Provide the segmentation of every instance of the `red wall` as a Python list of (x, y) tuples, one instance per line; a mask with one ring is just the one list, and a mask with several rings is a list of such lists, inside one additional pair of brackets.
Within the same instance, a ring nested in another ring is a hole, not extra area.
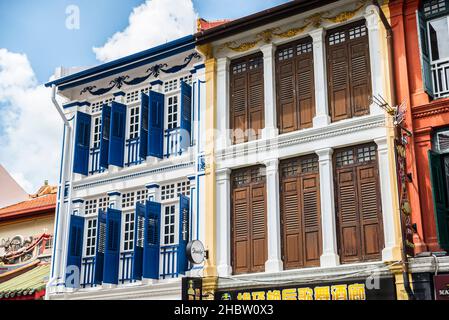
[(427, 153), (431, 146), (431, 140), (433, 129), (442, 126), (449, 125), (449, 99), (442, 99), (431, 102), (423, 87), (416, 16), (416, 12), (421, 2), (417, 0), (392, 0), (389, 4), (394, 47), (395, 71), (394, 69), (397, 103), (406, 102), (407, 106), (406, 126), (414, 135), (410, 138), (407, 150), (407, 168), (412, 177), (412, 181), (408, 185), (409, 195), (412, 208), (412, 221), (417, 227), (417, 233), (414, 237), (415, 253), (426, 251), (440, 251), (437, 240), (431, 188), (429, 167)]

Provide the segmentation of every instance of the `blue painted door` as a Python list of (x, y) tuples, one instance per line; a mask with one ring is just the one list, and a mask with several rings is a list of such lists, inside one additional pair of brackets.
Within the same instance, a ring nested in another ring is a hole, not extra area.
[(146, 205), (142, 203), (137, 203), (135, 211), (134, 234), (134, 253), (133, 257), (132, 278), (134, 280), (141, 280), (143, 271), (143, 265), (144, 243), (144, 229), (146, 218), (145, 220), (146, 210)]
[(111, 109), (111, 107), (107, 105), (103, 105), (102, 109), (101, 128), (100, 152), (100, 167), (107, 168), (109, 164), (109, 151), (110, 131)]
[(150, 279), (159, 279), (160, 250), (160, 226), (161, 208), (161, 204), (156, 202), (150, 201), (146, 201), (146, 213), (144, 229), (144, 242), (143, 265), (143, 277)]
[(73, 172), (85, 175), (88, 175), (89, 159), (90, 140), (91, 126), (91, 116), (85, 113), (78, 111), (76, 117), (75, 145), (74, 152)]
[(148, 139), (148, 155), (159, 158), (163, 159), (163, 150), (164, 128), (164, 104), (165, 98), (163, 94), (154, 91), (150, 91), (149, 96), (149, 123), (148, 128), (149, 132)]
[(75, 268), (77, 268), (78, 276), (81, 274), (82, 249), (83, 247), (84, 225), (84, 218), (79, 216), (72, 215), (70, 216), (69, 235), (68, 247), (67, 256), (67, 261), (66, 286), (68, 287), (75, 288), (79, 282), (79, 278), (77, 279), (72, 278), (72, 282), (67, 278), (76, 274)]
[(97, 225), (96, 254), (95, 258), (94, 279), (94, 284), (101, 284), (103, 280), (104, 262), (104, 258), (106, 238), (106, 213), (104, 210), (100, 209), (98, 214)]
[(124, 163), (125, 138), (126, 124), (126, 105), (115, 102), (112, 102), (111, 113), (110, 133), (109, 156), (109, 164), (121, 167), (123, 167)]
[(120, 255), (120, 249), (121, 211), (112, 208), (108, 208), (106, 218), (106, 242), (104, 259), (103, 282), (111, 284), (118, 284), (118, 278)]

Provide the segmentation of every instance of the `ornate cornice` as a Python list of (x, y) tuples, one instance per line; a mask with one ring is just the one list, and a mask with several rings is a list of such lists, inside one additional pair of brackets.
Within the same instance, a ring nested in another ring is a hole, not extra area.
[(245, 42), (230, 41), (223, 44), (218, 47), (216, 51), (220, 51), (226, 48), (232, 51), (241, 53), (252, 49), (261, 42), (269, 43), (274, 38), (291, 38), (300, 34), (310, 27), (319, 28), (321, 27), (323, 22), (342, 23), (353, 18), (359, 12), (365, 7), (367, 1), (363, 0), (358, 3), (354, 10), (348, 10), (338, 13), (333, 16), (329, 16), (329, 12), (319, 12), (305, 18), (302, 26), (296, 27), (281, 31), (281, 28), (270, 28), (257, 33), (253, 39)]
[(413, 119), (418, 119), (435, 116), (436, 115), (444, 113), (449, 113), (449, 98), (446, 99), (438, 100), (425, 105), (417, 106), (412, 108), (412, 115)]

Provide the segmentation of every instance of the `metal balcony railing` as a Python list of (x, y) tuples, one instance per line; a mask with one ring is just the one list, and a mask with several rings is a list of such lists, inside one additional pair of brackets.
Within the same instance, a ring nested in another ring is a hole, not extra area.
[(177, 262), (178, 245), (166, 245), (161, 247), (160, 266), (160, 279), (174, 278), (178, 277)]
[(86, 257), (82, 259), (82, 265), (80, 286), (83, 288), (89, 287), (93, 287), (95, 286), (94, 281), (94, 273), (95, 261), (95, 257)]
[(449, 97), (449, 58), (444, 60), (440, 60), (436, 61), (431, 64), (432, 76), (433, 81), (434, 97), (437, 98)]
[(133, 252), (121, 252), (120, 257), (120, 262), (119, 279), (119, 283), (123, 284), (129, 282), (133, 282), (132, 278), (131, 280), (132, 275), (133, 259)]
[(141, 138), (137, 137), (136, 138), (128, 139), (126, 141), (126, 158), (125, 165), (128, 166), (134, 165), (142, 163), (142, 159), (139, 156), (139, 145), (140, 139)]
[(101, 168), (100, 165), (100, 147), (90, 148), (90, 164), (89, 173), (90, 175), (104, 171), (104, 168)]
[(190, 146), (190, 138), (186, 131), (178, 127), (177, 128), (167, 129), (165, 131), (165, 156), (168, 158), (172, 156), (177, 156), (182, 155), (182, 153), (186, 151)]

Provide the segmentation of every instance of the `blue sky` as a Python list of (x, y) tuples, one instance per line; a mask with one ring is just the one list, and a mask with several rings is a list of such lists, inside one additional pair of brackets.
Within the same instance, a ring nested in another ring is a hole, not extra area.
[[(5, 48), (12, 52), (26, 54), (40, 83), (46, 82), (57, 66), (87, 66), (99, 64), (91, 47), (102, 45), (116, 32), (124, 29), (128, 24), (128, 18), (133, 8), (145, 2), (144, 0), (18, 0), (12, 1), (0, 0), (0, 48)], [(193, 0), (194, 6), (199, 15), (208, 19), (231, 18), (236, 18), (287, 2), (286, 0)], [(68, 5), (77, 5), (80, 9), (80, 30), (70, 30), (65, 27), (65, 21), (67, 17), (65, 11)]]

